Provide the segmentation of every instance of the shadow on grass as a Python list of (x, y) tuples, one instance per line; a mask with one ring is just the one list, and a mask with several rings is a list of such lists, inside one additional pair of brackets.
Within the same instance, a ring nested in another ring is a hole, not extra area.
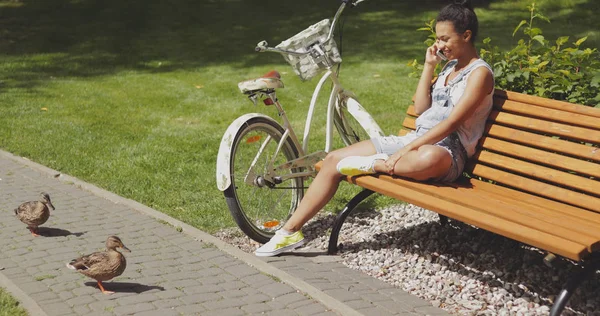
[[(274, 44), (295, 34), (307, 26), (325, 18), (332, 18), (339, 1), (306, 0), (283, 3), (274, 0), (220, 1), (173, 0), (169, 1), (65, 0), (0, 0), (0, 57), (12, 65), (0, 75), (3, 86), (28, 88), (36, 86), (41, 81), (59, 77), (86, 77), (106, 75), (126, 70), (165, 72), (181, 69), (200, 69), (212, 65), (229, 64), (235, 67), (243, 67), (279, 61), (281, 57), (270, 54), (256, 54), (253, 49), (258, 41), (265, 39)], [(398, 56), (409, 59), (421, 57), (424, 47), (422, 42), (426, 34), (415, 30), (432, 17), (448, 1), (438, 0), (407, 1), (381, 0), (362, 3), (358, 8), (346, 10), (344, 49), (357, 60), (394, 58)], [(565, 15), (556, 17), (556, 31), (563, 31), (562, 25), (573, 25), (573, 19), (590, 18), (599, 5), (593, 0), (589, 0)], [(499, 12), (499, 17), (488, 22), (486, 34), (498, 38), (506, 37), (506, 31), (511, 31), (520, 19), (508, 23)], [(475, 6), (481, 8), (487, 8), (492, 0), (477, 0)], [(576, 24), (576, 28), (590, 27), (585, 24)]]

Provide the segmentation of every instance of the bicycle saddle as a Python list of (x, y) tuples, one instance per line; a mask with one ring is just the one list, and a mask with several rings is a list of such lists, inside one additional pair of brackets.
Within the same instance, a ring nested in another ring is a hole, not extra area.
[(280, 78), (281, 78), (279, 72), (273, 70), (259, 78), (255, 79), (248, 80), (238, 83), (238, 87), (243, 94), (250, 94), (262, 90), (270, 89), (283, 88), (284, 85)]

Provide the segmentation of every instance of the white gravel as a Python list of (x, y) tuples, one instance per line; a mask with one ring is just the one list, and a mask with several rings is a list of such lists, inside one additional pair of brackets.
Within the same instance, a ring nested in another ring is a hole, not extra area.
[[(338, 243), (342, 244), (340, 254), (345, 265), (378, 278), (421, 298), (428, 300), (435, 306), (457, 315), (548, 315), (553, 300), (573, 272), (581, 268), (569, 260), (557, 258), (550, 268), (543, 263), (544, 253), (536, 249), (492, 233), (450, 219), (449, 225), (441, 226), (437, 214), (410, 204), (399, 204), (376, 211), (366, 210), (356, 212), (347, 219), (340, 234)], [(600, 274), (596, 273), (592, 279), (583, 282), (571, 298), (563, 315), (600, 315)], [(305, 247), (327, 249), (330, 228), (335, 216), (327, 214), (318, 216), (305, 225), (303, 231), (308, 242)], [(216, 236), (248, 252), (252, 252), (260, 245), (234, 230), (218, 232)]]

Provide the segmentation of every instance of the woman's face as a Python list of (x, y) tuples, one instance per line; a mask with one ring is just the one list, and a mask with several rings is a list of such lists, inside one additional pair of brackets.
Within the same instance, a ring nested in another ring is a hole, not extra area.
[(469, 43), (471, 31), (467, 30), (466, 32), (461, 34), (457, 33), (452, 22), (450, 21), (441, 21), (436, 23), (435, 30), (436, 28), (436, 39), (437, 50), (441, 49), (449, 60), (453, 59), (457, 59), (460, 57), (465, 46)]

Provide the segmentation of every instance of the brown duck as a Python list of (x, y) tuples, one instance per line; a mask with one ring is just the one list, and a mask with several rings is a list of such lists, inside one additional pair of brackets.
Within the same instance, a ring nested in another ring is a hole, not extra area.
[(131, 251), (124, 245), (119, 237), (115, 236), (109, 236), (106, 242), (106, 251), (97, 252), (77, 258), (66, 264), (68, 268), (75, 270), (87, 276), (96, 280), (99, 288), (105, 294), (111, 294), (115, 292), (105, 290), (102, 284), (102, 281), (107, 281), (122, 274), (126, 267), (126, 261), (125, 256), (115, 249), (120, 248), (129, 252)]
[(38, 201), (31, 201), (23, 203), (16, 208), (14, 212), (18, 219), (27, 225), (33, 236), (39, 236), (37, 232), (38, 230), (38, 226), (44, 224), (48, 219), (50, 215), (50, 209), (55, 210), (48, 193), (42, 192)]

